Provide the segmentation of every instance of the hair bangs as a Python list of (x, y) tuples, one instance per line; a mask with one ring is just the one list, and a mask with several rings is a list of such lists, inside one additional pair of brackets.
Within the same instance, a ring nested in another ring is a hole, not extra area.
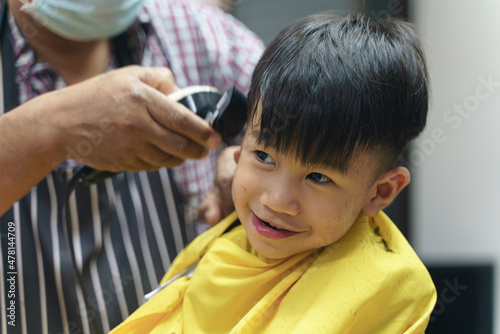
[[(304, 53), (321, 54), (317, 49), (323, 43), (311, 43), (311, 45), (300, 46), (302, 56), (298, 58), (297, 53), (291, 52), (285, 56), (282, 52), (278, 52), (281, 61), (277, 63), (276, 59), (268, 59), (269, 62), (276, 62), (257, 79), (261, 82), (253, 82), (260, 88), (252, 98), (253, 103), (252, 122), (256, 121), (256, 110), (259, 104), (261, 108), (260, 121), (260, 128), (257, 138), (258, 142), (274, 149), (279, 153), (295, 157), (302, 165), (318, 165), (336, 169), (343, 173), (348, 171), (354, 152), (360, 147), (360, 134), (353, 129), (359, 128), (359, 124), (355, 123), (361, 118), (351, 116), (353, 112), (359, 112), (362, 103), (347, 106), (342, 96), (348, 96), (346, 90), (356, 90), (355, 86), (348, 84), (354, 80), (341, 76), (347, 71), (339, 71), (336, 78), (331, 78), (333, 71), (324, 67), (333, 62), (327, 60), (317, 61), (317, 59)], [(347, 83), (341, 89), (331, 83), (343, 82)], [(288, 66), (292, 62), (297, 66)], [(287, 50), (294, 50), (292, 46)], [(334, 63), (340, 64), (338, 60)]]

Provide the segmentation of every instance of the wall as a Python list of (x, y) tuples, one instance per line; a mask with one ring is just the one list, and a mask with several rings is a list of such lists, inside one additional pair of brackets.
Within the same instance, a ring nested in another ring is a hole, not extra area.
[[(479, 0), (475, 1), (455, 0), (410, 0), (412, 16), (418, 27), (425, 45), (431, 73), (432, 103), (427, 129), (415, 146), (412, 155), (413, 174), (411, 235), (412, 243), (423, 260), (428, 263), (459, 263), (492, 262), (498, 265), (500, 256), (500, 220), (498, 212), (500, 205), (500, 134), (497, 129), (500, 123), (500, 5), (498, 0)], [(497, 275), (495, 287), (495, 319), (500, 319), (500, 275)], [(496, 333), (500, 333), (500, 324), (498, 320), (495, 324)]]
[(273, 39), (278, 32), (296, 20), (308, 15), (324, 11), (335, 11), (344, 12), (347, 10), (351, 10), (355, 1), (349, 0), (248, 0), (234, 0), (234, 15), (248, 26), (252, 30), (263, 39), (266, 45)]

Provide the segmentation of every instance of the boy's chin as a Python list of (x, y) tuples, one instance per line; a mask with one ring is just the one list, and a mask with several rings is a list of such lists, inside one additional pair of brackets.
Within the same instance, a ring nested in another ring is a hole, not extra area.
[(267, 245), (263, 245), (259, 243), (253, 243), (249, 237), (249, 242), (254, 251), (258, 254), (259, 258), (267, 259), (272, 260), (282, 260), (287, 259), (291, 257), (300, 253), (294, 251), (288, 250), (288, 251), (281, 249), (275, 249)]
[(258, 250), (254, 248), (261, 259), (262, 258), (263, 258), (271, 260), (285, 260), (296, 254), (292, 254), (285, 256), (271, 252), (261, 251)]
[(288, 258), (294, 254), (289, 255), (283, 254), (283, 251), (277, 250), (267, 245), (262, 245), (262, 243), (260, 240), (256, 242), (252, 242), (252, 238), (249, 235), (247, 230), (247, 238), (252, 250), (257, 254), (259, 258), (263, 258), (271, 260), (277, 260), (284, 259)]

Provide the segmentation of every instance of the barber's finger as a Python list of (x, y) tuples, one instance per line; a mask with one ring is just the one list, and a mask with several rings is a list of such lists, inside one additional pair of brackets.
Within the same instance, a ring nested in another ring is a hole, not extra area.
[[(151, 143), (154, 145), (161, 154), (168, 154), (183, 159), (200, 159), (205, 157), (209, 152), (209, 148), (205, 147), (182, 135), (164, 127), (159, 124), (154, 123), (151, 128), (149, 135)], [(155, 151), (150, 154), (154, 156)]]
[(172, 73), (168, 68), (164, 67), (153, 67), (149, 68), (143, 68), (140, 76), (140, 80), (146, 84), (166, 95), (167, 95), (179, 89), (180, 88), (176, 85), (174, 77)]
[(208, 207), (205, 213), (205, 219), (208, 224), (212, 227), (216, 225), (217, 223), (221, 221), (222, 214), (221, 213), (218, 206), (214, 204), (211, 204), (209, 208)]
[[(169, 167), (167, 168), (175, 167), (179, 165), (185, 161), (185, 159), (169, 153), (167, 153), (154, 145), (150, 145), (144, 148), (139, 157), (142, 161), (150, 165), (155, 169), (158, 169), (162, 167)], [(201, 150), (202, 149), (200, 145)]]
[(220, 135), (214, 130), (203, 120), (187, 108), (176, 102), (172, 103), (170, 98), (166, 98), (165, 96), (179, 89), (175, 82), (172, 72), (168, 68), (162, 67), (154, 68), (138, 68), (141, 72), (140, 77), (141, 81), (154, 90), (161, 93), (159, 94), (151, 92), (153, 98), (150, 104), (150, 113), (155, 120), (164, 126), (187, 137), (204, 146), (210, 148), (217, 147), (221, 141)]
[(210, 225), (210, 226), (214, 226), (220, 221), (222, 216), (220, 208), (221, 207), (219, 199), (220, 197), (213, 192), (218, 191), (214, 188), (208, 193), (202, 202), (198, 209), (198, 218), (200, 221), (204, 221)]
[(171, 156), (166, 157), (166, 159), (161, 163), (156, 162), (152, 163), (138, 156), (132, 161), (130, 161), (122, 165), (117, 171), (121, 171), (125, 170), (131, 172), (152, 171), (156, 171), (159, 169), (164, 167), (169, 168), (176, 167), (184, 162), (184, 160)]
[(214, 148), (220, 145), (221, 139), (220, 135), (204, 120), (195, 114), (189, 109), (150, 87), (149, 94), (151, 98), (148, 102), (148, 111), (153, 119), (167, 129), (182, 135), (207, 148)]
[(139, 157), (136, 157), (132, 160), (122, 164), (120, 170), (125, 170), (131, 172), (150, 171), (154, 171), (159, 169), (158, 167), (151, 164), (143, 160)]

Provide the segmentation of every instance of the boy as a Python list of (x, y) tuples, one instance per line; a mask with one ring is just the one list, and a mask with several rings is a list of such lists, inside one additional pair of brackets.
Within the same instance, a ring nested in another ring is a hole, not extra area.
[(324, 14), (305, 18), (281, 32), (268, 47), (255, 70), (248, 99), (249, 113), (248, 126), (240, 152), (234, 155), (238, 165), (233, 183), (234, 213), (190, 244), (171, 266), (164, 279), (172, 281), (116, 329), (116, 333), (423, 333), (436, 300), (436, 292), (429, 274), (400, 232), (382, 211), (410, 181), (407, 168), (392, 165), (410, 141), (424, 129), (428, 105), (427, 94), (427, 74), (423, 56), (415, 33), (409, 24), (397, 21), (374, 21), (360, 14), (352, 14), (342, 18)]

